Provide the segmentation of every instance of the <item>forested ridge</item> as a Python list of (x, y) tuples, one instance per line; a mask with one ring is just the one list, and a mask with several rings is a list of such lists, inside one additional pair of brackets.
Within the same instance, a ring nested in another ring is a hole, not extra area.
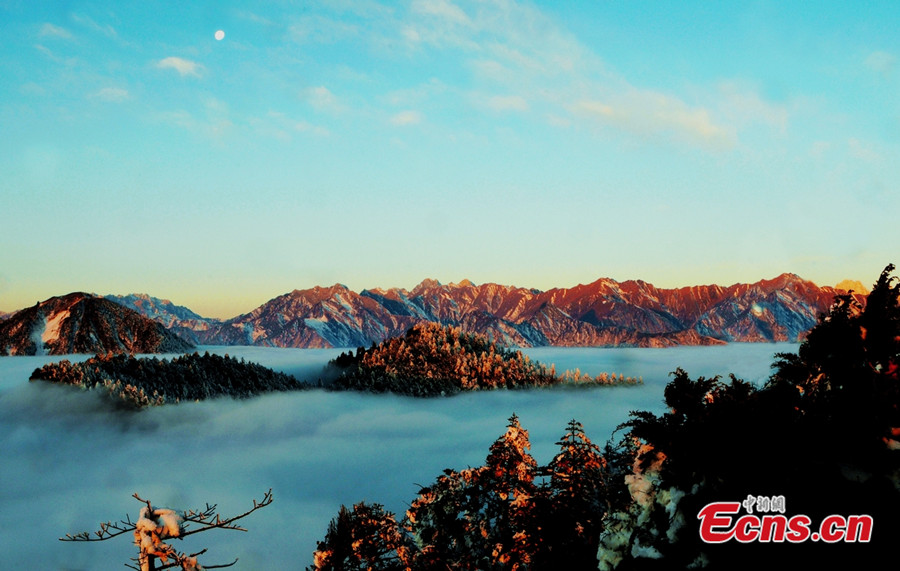
[(96, 356), (79, 363), (73, 363), (67, 360), (45, 365), (32, 373), (31, 380), (43, 380), (104, 391), (118, 402), (135, 408), (227, 396), (244, 398), (272, 391), (298, 390), (310, 387), (291, 376), (277, 372), (257, 364), (225, 356), (197, 353), (176, 357), (171, 360), (110, 353)]
[(377, 392), (391, 392), (416, 396), (448, 395), (463, 391), (554, 386), (564, 384), (598, 385), (639, 384), (641, 379), (605, 373), (595, 376), (569, 371), (558, 375), (554, 365), (548, 366), (532, 360), (520, 351), (499, 346), (485, 336), (463, 333), (460, 328), (432, 323), (420, 323), (410, 328), (405, 335), (388, 339), (367, 349), (360, 347), (354, 352), (344, 352), (330, 363), (339, 373), (330, 386), (335, 389)]

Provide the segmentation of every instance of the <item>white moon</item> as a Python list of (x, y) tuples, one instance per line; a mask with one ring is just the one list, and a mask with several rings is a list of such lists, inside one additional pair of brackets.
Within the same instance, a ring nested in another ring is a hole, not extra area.
[(214, 35), (215, 39), (219, 41), (222, 40), (225, 36), (225, 32), (222, 30), (217, 30)]

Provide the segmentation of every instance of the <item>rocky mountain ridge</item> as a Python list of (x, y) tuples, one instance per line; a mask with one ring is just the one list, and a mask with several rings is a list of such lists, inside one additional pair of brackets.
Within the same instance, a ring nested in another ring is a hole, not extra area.
[(340, 284), (294, 291), (275, 298), (246, 314), (227, 320), (200, 337), (201, 342), (287, 347), (346, 347), (367, 346), (404, 333), (415, 323), (430, 321), (461, 328), (465, 332), (487, 336), (509, 346), (627, 346), (656, 347), (747, 342), (799, 341), (815, 323), (819, 313), (826, 311), (836, 295), (847, 292), (830, 287), (820, 287), (793, 274), (783, 274), (773, 279), (748, 284), (692, 286), (674, 289), (661, 289), (641, 280), (617, 281), (607, 278), (569, 288), (556, 288), (546, 291), (489, 283), (478, 285), (466, 281), (444, 285), (434, 280), (425, 280), (411, 290), (400, 288), (362, 290), (359, 294)]
[[(693, 286), (665, 289), (640, 280), (618, 281), (606, 278), (568, 288), (554, 288), (548, 291), (489, 283), (477, 285), (467, 280), (446, 285), (428, 278), (413, 288), (366, 289), (358, 293), (341, 284), (293, 291), (277, 297), (248, 313), (228, 320), (207, 319), (183, 306), (144, 294), (106, 296), (106, 300), (131, 309), (163, 325), (168, 331), (194, 344), (316, 348), (368, 346), (403, 334), (416, 323), (433, 322), (460, 328), (463, 332), (483, 335), (509, 346), (617, 346), (662, 347), (680, 345), (706, 345), (733, 342), (799, 341), (844, 288), (822, 287), (789, 273), (778, 277), (749, 284)], [(30, 331), (18, 345), (5, 341), (12, 352), (38, 350), (38, 343), (27, 343), (36, 336)], [(52, 327), (60, 324), (43, 314), (46, 324), (37, 337), (53, 336)], [(6, 332), (18, 318), (19, 311), (0, 322)], [(853, 296), (865, 302), (856, 282)], [(114, 346), (127, 351), (126, 344), (116, 342)], [(5, 347), (0, 336), (0, 351)]]
[(203, 317), (186, 307), (177, 305), (166, 299), (162, 299), (139, 293), (133, 293), (126, 295), (109, 295), (103, 296), (109, 300), (124, 306), (160, 323), (183, 339), (194, 344), (200, 344), (203, 337), (209, 330), (221, 324), (221, 320)]

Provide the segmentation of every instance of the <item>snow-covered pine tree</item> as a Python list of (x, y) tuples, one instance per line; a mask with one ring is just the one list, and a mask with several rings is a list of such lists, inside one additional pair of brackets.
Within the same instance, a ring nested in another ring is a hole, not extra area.
[(574, 419), (568, 423), (566, 432), (557, 444), (561, 449), (547, 467), (546, 472), (549, 476), (548, 495), (549, 509), (542, 527), (543, 544), (539, 552), (539, 567), (550, 568), (555, 565), (571, 569), (586, 569), (596, 567), (599, 535), (602, 529), (602, 519), (607, 510), (607, 464), (599, 448), (591, 442), (584, 432), (583, 425)]
[(527, 431), (521, 427), (517, 415), (512, 415), (505, 433), (493, 443), (484, 466), (459, 471), (446, 470), (432, 486), (422, 488), (407, 513), (407, 528), (416, 538), (419, 549), (415, 556), (414, 569), (447, 568), (478, 571), (523, 569), (527, 568), (537, 540), (533, 504), (537, 491), (535, 480), (537, 464), (528, 452), (530, 445)]
[(409, 568), (412, 546), (411, 540), (404, 536), (398, 525), (394, 514), (386, 510), (379, 504), (369, 504), (361, 502), (353, 506), (352, 510), (342, 505), (336, 518), (330, 522), (325, 539), (319, 543), (314, 555), (314, 563), (307, 571), (400, 571)]
[(535, 479), (538, 465), (529, 452), (530, 444), (527, 430), (521, 427), (517, 414), (510, 417), (506, 432), (492, 444), (481, 478), (480, 486), (485, 496), (484, 511), (481, 532), (483, 549), (490, 552), (489, 563), (484, 569), (515, 569), (527, 567), (538, 540), (534, 526), (534, 500), (537, 490)]
[(483, 495), (479, 486), (480, 475), (484, 467), (458, 472), (448, 469), (430, 486), (421, 488), (418, 496), (411, 504), (406, 516), (406, 527), (416, 540), (417, 550), (414, 554), (414, 569), (440, 569), (443, 565), (447, 568), (474, 571), (479, 569), (480, 552), (473, 549), (473, 537), (478, 531), (483, 502)]

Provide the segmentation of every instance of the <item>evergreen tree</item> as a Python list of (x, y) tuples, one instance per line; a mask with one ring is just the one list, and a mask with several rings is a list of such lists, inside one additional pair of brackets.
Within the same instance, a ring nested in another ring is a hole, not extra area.
[(709, 502), (744, 498), (753, 493), (786, 496), (791, 513), (807, 514), (815, 523), (834, 513), (871, 515), (879, 527), (870, 544), (841, 543), (824, 547), (813, 542), (790, 546), (790, 553), (814, 566), (854, 568), (862, 558), (875, 558), (874, 553), (892, 554), (900, 499), (896, 477), (900, 470), (898, 367), (900, 360), (900, 287), (887, 266), (863, 306), (853, 295), (838, 295), (828, 314), (824, 314), (795, 354), (778, 354), (774, 374), (762, 390), (732, 377), (729, 384), (716, 378), (691, 380), (680, 368), (664, 393), (670, 411), (660, 416), (644, 411), (633, 412), (628, 437), (635, 440), (633, 473), (627, 477), (635, 504), (608, 519), (604, 545), (625, 547), (614, 556), (605, 555), (601, 563), (619, 568), (670, 568), (705, 561), (709, 568), (731, 568), (735, 561), (758, 567), (780, 556), (784, 545), (763, 543), (706, 545), (699, 541), (694, 515)]
[(602, 519), (608, 508), (606, 462), (599, 448), (585, 435), (582, 424), (573, 419), (569, 423), (565, 434), (557, 444), (561, 450), (546, 468), (549, 475), (548, 498), (549, 510), (541, 527), (543, 540), (536, 568), (596, 569), (598, 540), (602, 527)]
[(476, 571), (481, 568), (481, 561), (487, 557), (477, 546), (476, 536), (481, 537), (480, 524), (483, 507), (483, 495), (480, 486), (480, 475), (484, 467), (457, 472), (448, 469), (430, 486), (422, 488), (408, 510), (406, 523), (411, 533), (416, 537), (418, 548), (414, 555), (414, 569), (454, 569)]
[(535, 482), (537, 464), (528, 451), (530, 447), (527, 431), (520, 426), (517, 416), (512, 415), (505, 433), (493, 443), (484, 466), (459, 472), (448, 470), (431, 486), (422, 489), (407, 513), (410, 531), (420, 540), (420, 552), (416, 557), (416, 568), (426, 569), (445, 568), (479, 570), (527, 569), (538, 538), (536, 534), (534, 504), (537, 488)]
[(411, 545), (401, 532), (394, 515), (378, 504), (368, 504), (362, 502), (353, 506), (352, 511), (342, 505), (336, 518), (330, 522), (324, 541), (320, 542), (314, 556), (314, 565), (307, 570), (320, 571), (397, 571), (408, 569)]
[(485, 549), (491, 552), (490, 569), (515, 569), (526, 568), (540, 538), (535, 535), (534, 520), (534, 500), (537, 490), (535, 482), (537, 463), (529, 453), (530, 445), (527, 430), (521, 427), (517, 416), (514, 414), (510, 417), (506, 432), (492, 444), (486, 463), (481, 487), (486, 496), (484, 519), (481, 523)]
[(885, 460), (884, 442), (898, 437), (894, 433), (900, 425), (900, 379), (897, 374), (900, 363), (900, 282), (889, 274), (895, 269), (892, 263), (884, 269), (868, 296), (864, 307), (850, 295), (837, 296), (830, 310), (810, 332), (796, 354), (779, 354), (768, 387), (786, 392), (793, 388), (800, 394), (795, 403), (804, 416), (804, 422), (832, 444), (833, 453), (864, 466)]

